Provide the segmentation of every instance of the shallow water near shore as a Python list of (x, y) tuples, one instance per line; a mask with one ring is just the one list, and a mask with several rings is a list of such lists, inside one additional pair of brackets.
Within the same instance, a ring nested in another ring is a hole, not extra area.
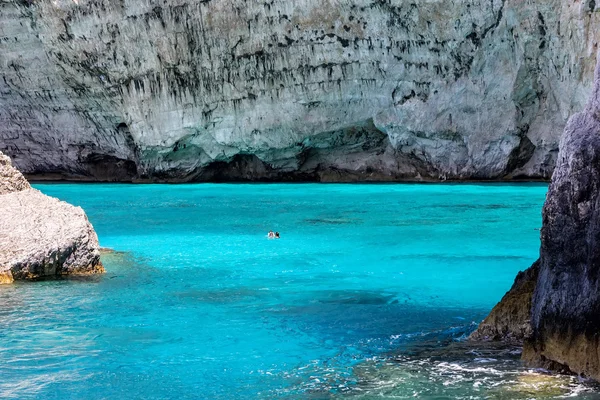
[[(376, 185), (327, 185), (305, 184), (249, 185), (175, 185), (36, 184), (45, 193), (83, 207), (99, 235), (101, 245), (116, 250), (103, 256), (107, 274), (90, 278), (24, 283), (0, 287), (0, 398), (99, 399), (130, 398), (157, 399), (310, 398), (560, 398), (567, 396), (598, 398), (595, 385), (570, 377), (555, 377), (525, 368), (519, 361), (519, 349), (473, 346), (463, 341), (511, 286), (517, 272), (528, 267), (538, 256), (542, 206), (547, 188), (544, 184)], [(269, 229), (281, 232), (282, 240), (266, 240)]]

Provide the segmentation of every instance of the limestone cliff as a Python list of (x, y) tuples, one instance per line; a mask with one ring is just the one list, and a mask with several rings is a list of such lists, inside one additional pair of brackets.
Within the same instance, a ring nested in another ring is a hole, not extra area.
[(591, 98), (584, 110), (570, 119), (561, 141), (559, 157), (543, 210), (540, 258), (532, 268), (518, 278), (517, 282), (472, 336), (473, 339), (500, 339), (515, 338), (524, 339), (524, 359), (533, 364), (576, 373), (600, 380), (600, 127), (600, 58), (599, 54), (595, 85)]
[(100, 273), (104, 271), (100, 259), (97, 236), (82, 209), (50, 197), (32, 188), (18, 171), (13, 168), (8, 157), (0, 153), (0, 283), (9, 283), (16, 279), (35, 279), (51, 276)]
[(146, 179), (165, 180), (288, 179), (342, 180), (548, 178), (555, 164), (559, 137), (569, 116), (584, 105), (590, 93), (600, 25), (600, 3), (589, 0), (426, 0), (201, 0), (0, 0), (0, 149), (12, 157), (16, 166), (29, 175), (112, 180)]

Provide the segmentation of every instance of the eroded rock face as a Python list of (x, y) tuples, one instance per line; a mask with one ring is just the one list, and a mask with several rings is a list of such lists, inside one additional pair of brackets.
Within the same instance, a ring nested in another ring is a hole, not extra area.
[(594, 93), (584, 112), (573, 116), (567, 126), (561, 142), (561, 149), (556, 170), (549, 191), (543, 214), (542, 241), (539, 276), (533, 300), (532, 319), (534, 334), (530, 341), (526, 342), (524, 357), (532, 362), (546, 364), (558, 364), (576, 373), (600, 379), (600, 64), (599, 60)]
[(524, 339), (523, 359), (535, 365), (580, 374), (600, 380), (600, 58), (599, 54), (595, 85), (591, 98), (584, 111), (573, 116), (566, 127), (561, 143), (557, 166), (553, 176), (543, 211), (540, 258), (529, 270), (521, 274), (512, 288), (473, 335), (472, 339), (506, 340), (513, 338)]
[(32, 189), (20, 173), (10, 165), (10, 159), (0, 152), (0, 283), (9, 283), (16, 279), (36, 279), (50, 276), (91, 274), (104, 272), (100, 259), (99, 248), (97, 236), (82, 209), (43, 194), (37, 190)]
[(10, 158), (0, 152), (0, 195), (1, 195), (24, 190), (31, 188), (28, 182), (20, 172), (13, 167)]
[(105, 0), (9, 0), (0, 2), (0, 122), (0, 146), (23, 172), (37, 176), (118, 180), (146, 179), (179, 181), (202, 180), (257, 179), (375, 180), (549, 177), (555, 164), (558, 140), (569, 115), (582, 108), (591, 91), (594, 61), (600, 29), (599, 5), (592, 1), (448, 0), (276, 0), (249, 2), (243, 0), (169, 1)]

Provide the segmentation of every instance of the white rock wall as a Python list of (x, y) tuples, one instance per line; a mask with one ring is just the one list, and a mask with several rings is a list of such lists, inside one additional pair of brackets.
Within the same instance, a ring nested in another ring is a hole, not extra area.
[(18, 167), (28, 174), (106, 179), (202, 180), (215, 178), (352, 180), (357, 179), (448, 179), (532, 177), (548, 178), (554, 166), (559, 137), (569, 116), (583, 107), (591, 91), (596, 52), (600, 38), (600, 8), (592, 1), (529, 0), (203, 0), (0, 0), (0, 149), (10, 155)]

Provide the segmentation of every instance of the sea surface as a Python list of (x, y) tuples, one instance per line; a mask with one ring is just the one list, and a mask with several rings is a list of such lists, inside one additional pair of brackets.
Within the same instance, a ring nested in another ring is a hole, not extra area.
[[(84, 208), (97, 231), (101, 245), (115, 251), (102, 257), (107, 273), (102, 276), (0, 286), (0, 398), (29, 399), (374, 399), (465, 399), (598, 398), (595, 385), (577, 378), (551, 375), (524, 367), (519, 361), (520, 349), (468, 344), (465, 338), (509, 289), (517, 272), (528, 267), (538, 257), (541, 209), (548, 186), (540, 184), (356, 185), (278, 184), (266, 185), (212, 185), (36, 184), (39, 190)], [(267, 240), (268, 230), (280, 231), (281, 240)]]

